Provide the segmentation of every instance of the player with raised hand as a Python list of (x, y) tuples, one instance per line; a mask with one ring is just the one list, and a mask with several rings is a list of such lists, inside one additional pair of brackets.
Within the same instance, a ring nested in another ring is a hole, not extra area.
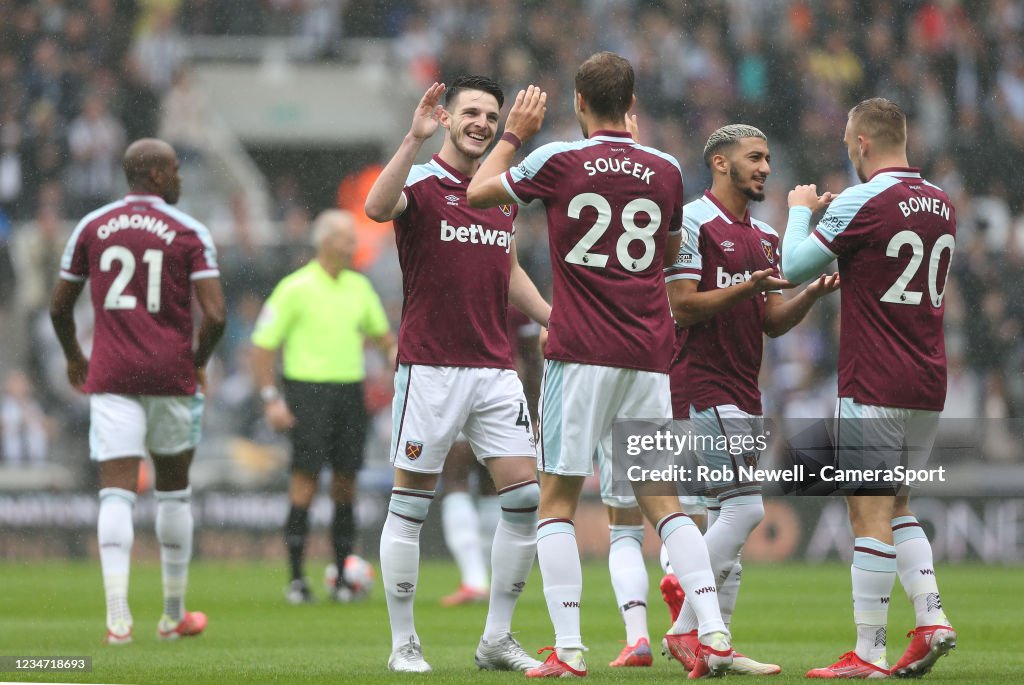
[[(771, 171), (767, 137), (757, 128), (742, 124), (731, 124), (714, 131), (706, 143), (703, 158), (712, 175), (712, 188), (684, 207), (684, 240), (675, 263), (665, 270), (669, 298), (677, 325), (689, 331), (682, 353), (672, 369), (672, 381), (685, 389), (690, 405), (687, 412), (696, 434), (725, 438), (731, 445), (736, 436), (750, 436), (752, 445), (764, 433), (761, 397), (758, 382), (763, 354), (763, 336), (778, 337), (799, 323), (819, 298), (839, 288), (838, 276), (821, 276), (796, 297), (785, 300), (781, 290), (793, 286), (778, 273), (778, 234), (771, 226), (750, 216), (749, 203), (764, 200), (766, 181)], [(731, 469), (737, 480), (708, 489), (709, 526), (704, 538), (719, 587), (718, 602), (727, 625), (732, 615), (739, 586), (740, 553), (746, 540), (764, 516), (760, 483), (741, 480), (739, 466), (756, 467), (760, 455), (755, 451), (735, 455), (728, 450), (704, 449), (699, 456), (711, 470)], [(687, 595), (681, 612), (663, 642), (666, 650), (690, 669), (697, 642), (697, 620)], [(773, 674), (782, 670), (774, 664), (762, 664), (735, 652), (731, 672), (750, 674)]]
[[(387, 665), (392, 671), (429, 672), (414, 624), (413, 604), (418, 577), (420, 531), (428, 513), (447, 452), (461, 430), (477, 458), (486, 464), (497, 489), (502, 512), (492, 547), (489, 615), (474, 659), (481, 669), (522, 671), (540, 663), (525, 653), (511, 633), (512, 613), (533, 565), (536, 547), (536, 522), (539, 491), (535, 475), (536, 457), (527, 402), (514, 366), (506, 326), (506, 310), (509, 302), (538, 323), (547, 324), (551, 310), (517, 262), (514, 235), (515, 207), (510, 204), (483, 211), (469, 207), (465, 191), (496, 134), (504, 94), (489, 77), (469, 76), (456, 79), (449, 88), (436, 82), (428, 89), (415, 110), (411, 129), (371, 189), (365, 204), (366, 215), (379, 222), (394, 220), (404, 292), (393, 409), (393, 440), (390, 458), (395, 467), (395, 480), (380, 547), (382, 577), (391, 622), (393, 650)], [(445, 130), (442, 148), (427, 164), (413, 165), (418, 151), (440, 126)]]
[[(166, 641), (202, 633), (208, 622), (204, 613), (185, 611), (185, 595), (194, 534), (188, 471), (199, 437), (203, 403), (204, 368), (225, 328), (225, 308), (213, 241), (205, 226), (172, 206), (181, 195), (177, 156), (171, 146), (157, 139), (140, 139), (128, 146), (122, 159), (130, 194), (85, 216), (75, 228), (64, 251), (59, 280), (52, 297), (51, 320), (67, 361), (68, 378), (74, 387), (90, 395), (90, 457), (99, 463), (98, 543), (107, 605), (107, 644), (131, 643), (133, 619), (128, 604), (130, 556), (134, 536), (132, 515), (137, 496), (140, 461), (148, 450), (155, 466), (156, 532), (160, 546), (165, 609), (157, 627), (158, 638)], [(77, 340), (73, 308), (88, 279), (95, 318), (95, 329), (91, 360), (85, 357)], [(193, 342), (193, 289), (202, 313), (197, 340)]]
[[(598, 443), (617, 419), (670, 418), (671, 409), (668, 374), (675, 328), (669, 311), (662, 268), (673, 263), (680, 244), (683, 197), (682, 173), (676, 160), (663, 152), (637, 144), (624, 128), (624, 117), (635, 101), (633, 67), (619, 55), (606, 52), (593, 55), (577, 69), (574, 105), (585, 138), (579, 141), (550, 143), (532, 152), (519, 166), (508, 168), (520, 143), (540, 131), (547, 96), (533, 85), (519, 94), (508, 118), (504, 135), (470, 184), (469, 197), (472, 206), (489, 207), (513, 200), (523, 205), (540, 198), (546, 207), (554, 278), (552, 313), (541, 402), (541, 501), (538, 528), (538, 554), (549, 612), (555, 628), (556, 643), (544, 666), (526, 672), (531, 677), (583, 676), (587, 672), (580, 626), (582, 574), (573, 521), (584, 478), (593, 473), (593, 457)], [(639, 505), (665, 543), (685, 590), (700, 590), (694, 602), (700, 621), (701, 655), (691, 677), (723, 674), (732, 660), (732, 646), (714, 596), (715, 585), (702, 535), (691, 520), (680, 512), (676, 494), (637, 493)]]
[[(819, 196), (815, 185), (799, 185), (789, 193), (790, 214), (782, 254), (783, 271), (791, 281), (801, 282), (816, 275), (835, 259), (842, 279), (836, 449), (839, 469), (864, 468), (865, 464), (892, 469), (906, 457), (912, 466), (928, 458), (946, 396), (946, 362), (943, 328), (943, 298), (955, 243), (956, 225), (954, 207), (945, 192), (922, 178), (908, 163), (906, 117), (898, 105), (882, 97), (864, 100), (850, 110), (844, 136), (850, 160), (862, 184), (848, 188), (834, 198), (828, 193)], [(891, 590), (897, 574), (915, 609), (916, 624), (910, 645), (890, 673), (906, 677), (922, 675), (955, 646), (957, 636), (943, 611), (936, 580), (930, 543), (910, 508), (906, 485), (866, 484), (846, 498), (855, 539), (851, 571), (857, 646), (832, 665), (808, 672), (810, 678), (881, 678), (890, 674), (886, 656), (886, 625)], [(809, 236), (809, 223), (813, 212), (828, 209)]]

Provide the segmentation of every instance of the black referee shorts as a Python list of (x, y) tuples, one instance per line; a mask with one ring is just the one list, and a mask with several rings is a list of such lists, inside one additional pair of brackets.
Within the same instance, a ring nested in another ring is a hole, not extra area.
[(293, 448), (291, 470), (305, 472), (316, 476), (326, 464), (335, 472), (353, 474), (362, 468), (368, 418), (364, 402), (363, 383), (310, 383), (284, 379), (285, 400), (296, 419), (295, 425), (289, 433)]

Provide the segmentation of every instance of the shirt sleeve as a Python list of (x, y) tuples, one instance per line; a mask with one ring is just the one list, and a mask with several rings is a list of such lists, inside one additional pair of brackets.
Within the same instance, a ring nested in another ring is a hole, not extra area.
[(87, 250), (87, 240), (84, 229), (86, 224), (83, 222), (78, 225), (67, 242), (61, 259), (60, 274), (61, 279), (74, 282), (84, 282), (89, 276), (89, 266)]
[(279, 349), (287, 337), (294, 314), (292, 303), (291, 289), (287, 287), (287, 283), (283, 282), (278, 285), (264, 304), (258, 317), (251, 338), (252, 345), (269, 350), (275, 350)]
[[(820, 274), (837, 256), (818, 234), (808, 236), (810, 219), (812, 214), (811, 209), (804, 207), (792, 207), (790, 211), (785, 235), (782, 245), (782, 271), (787, 279), (795, 283), (802, 283)], [(820, 229), (825, 220), (818, 224)]]
[(505, 171), (501, 176), (502, 183), (509, 194), (519, 205), (524, 206), (536, 199), (551, 196), (557, 183), (556, 175), (552, 169), (552, 159), (557, 153), (569, 149), (565, 143), (550, 143), (531, 152), (520, 164)]
[(209, 278), (216, 278), (220, 276), (217, 258), (217, 252), (211, 234), (205, 226), (200, 225), (195, 228), (196, 243), (193, 247), (189, 256), (189, 262), (190, 280), (194, 281)]
[(390, 326), (387, 316), (380, 299), (371, 283), (367, 280), (365, 284), (366, 292), (365, 297), (366, 305), (360, 325), (361, 332), (366, 336), (372, 338), (378, 338), (389, 332)]
[(700, 226), (695, 219), (684, 216), (682, 222), (682, 242), (674, 264), (664, 269), (666, 283), (681, 279), (700, 280), (702, 273), (702, 260), (699, 249), (699, 238)]

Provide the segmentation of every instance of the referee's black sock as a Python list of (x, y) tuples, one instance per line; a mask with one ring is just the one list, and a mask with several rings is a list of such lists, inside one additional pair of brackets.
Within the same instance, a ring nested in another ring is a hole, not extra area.
[(337, 567), (339, 571), (339, 580), (343, 583), (343, 571), (346, 558), (351, 554), (355, 537), (355, 523), (353, 507), (351, 503), (336, 502), (334, 516), (331, 529)]
[(303, 563), (304, 549), (308, 532), (308, 508), (303, 508), (292, 504), (289, 512), (285, 530), (285, 540), (288, 552), (293, 580), (303, 579)]

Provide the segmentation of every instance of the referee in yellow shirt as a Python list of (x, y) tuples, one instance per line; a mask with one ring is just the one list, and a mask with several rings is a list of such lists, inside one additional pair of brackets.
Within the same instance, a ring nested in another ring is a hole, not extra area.
[[(344, 602), (359, 598), (344, 582), (342, 568), (354, 545), (355, 527), (353, 509), (357, 474), (362, 465), (367, 422), (363, 391), (364, 369), (364, 340), (368, 340), (394, 360), (395, 342), (379, 298), (367, 277), (349, 268), (356, 243), (353, 216), (348, 212), (327, 209), (315, 219), (312, 232), (317, 255), (309, 263), (281, 280), (263, 307), (252, 336), (253, 370), (260, 392), (267, 421), (276, 431), (290, 430), (293, 451), (289, 491), (290, 509), (284, 533), (292, 572), (285, 598), (294, 605), (314, 600), (302, 568), (308, 528), (308, 511), (317, 488), (318, 475), (326, 464), (332, 468), (331, 496), (336, 506), (331, 530), (338, 573), (332, 600)], [(275, 352), (283, 347), (283, 395), (275, 383)]]

